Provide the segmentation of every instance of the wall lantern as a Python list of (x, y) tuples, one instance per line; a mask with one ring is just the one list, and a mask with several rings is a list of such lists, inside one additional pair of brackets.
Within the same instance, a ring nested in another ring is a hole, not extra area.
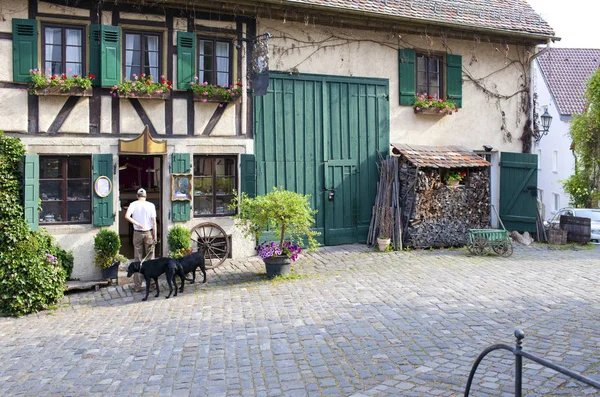
[(543, 136), (547, 135), (553, 118), (552, 117), (548, 112), (548, 111), (547, 107), (544, 107), (544, 113), (540, 116), (542, 129), (535, 137), (536, 142), (539, 142)]

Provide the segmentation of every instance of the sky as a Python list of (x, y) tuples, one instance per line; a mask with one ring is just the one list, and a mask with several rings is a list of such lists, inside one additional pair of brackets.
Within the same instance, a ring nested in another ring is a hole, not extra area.
[(557, 47), (582, 48), (600, 48), (600, 34), (597, 33), (597, 28), (600, 16), (600, 0), (526, 0), (541, 17), (547, 21), (554, 30), (557, 36), (561, 37), (561, 41), (553, 43), (552, 46)]

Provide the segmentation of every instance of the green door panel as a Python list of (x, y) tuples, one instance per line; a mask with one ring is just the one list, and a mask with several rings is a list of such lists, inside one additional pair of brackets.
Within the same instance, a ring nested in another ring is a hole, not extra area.
[[(311, 195), (311, 205), (318, 210), (316, 217), (316, 230), (321, 232), (321, 243), (336, 244), (366, 241), (378, 177), (377, 164), (377, 151), (387, 155), (389, 144), (389, 116), (388, 81), (384, 79), (367, 79), (351, 77), (316, 75), (293, 76), (272, 72), (266, 96), (254, 97), (255, 146), (257, 194), (264, 194), (276, 186)], [(334, 204), (329, 204), (325, 180), (331, 176), (340, 192), (335, 192)], [(341, 165), (336, 161), (349, 162)]]
[(325, 184), (327, 189), (324, 196), (325, 204), (326, 222), (325, 245), (335, 245), (353, 243), (357, 241), (357, 205), (356, 160), (331, 160), (326, 162)]
[[(191, 220), (191, 204), (189, 200), (178, 201), (180, 200), (172, 200), (172, 222), (183, 222)], [(187, 174), (191, 173), (191, 157), (189, 153), (173, 153), (171, 158), (172, 162), (172, 174)]]
[(509, 230), (536, 232), (537, 198), (537, 172), (538, 162), (536, 154), (501, 152), (500, 198), (500, 217), (506, 229)]
[(24, 155), (24, 190), (23, 194), (24, 198), (24, 215), (27, 223), (33, 231), (38, 230), (39, 224), (38, 208), (39, 198), (39, 155), (35, 154)]

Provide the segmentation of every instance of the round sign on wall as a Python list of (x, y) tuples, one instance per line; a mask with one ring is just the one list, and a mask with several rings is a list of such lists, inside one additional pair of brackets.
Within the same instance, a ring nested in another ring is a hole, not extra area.
[(94, 183), (94, 190), (97, 196), (101, 197), (102, 198), (106, 197), (111, 193), (112, 189), (112, 183), (110, 179), (108, 177), (104, 176), (99, 176)]

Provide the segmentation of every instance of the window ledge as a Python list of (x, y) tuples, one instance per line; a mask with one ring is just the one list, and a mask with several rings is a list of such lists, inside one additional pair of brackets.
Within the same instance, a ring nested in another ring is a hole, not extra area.
[(31, 92), (32, 95), (43, 96), (69, 96), (92, 97), (92, 87), (85, 89), (78, 87), (73, 87), (69, 90), (65, 91), (60, 87), (48, 87), (41, 89), (32, 89)]
[(169, 92), (164, 92), (160, 94), (150, 94), (143, 92), (135, 92), (132, 94), (117, 94), (118, 98), (133, 99), (142, 99), (161, 100), (165, 100), (170, 98), (171, 94), (170, 90)]
[(229, 102), (233, 103), (237, 101), (241, 98), (241, 95), (234, 97), (230, 100), (226, 99), (225, 97), (220, 95), (216, 95), (211, 97), (205, 96), (199, 93), (195, 92), (194, 91), (193, 97), (193, 101), (196, 102), (200, 102), (223, 103), (229, 103)]
[(438, 108), (428, 108), (426, 109), (421, 109), (419, 110), (413, 109), (415, 114), (418, 115), (426, 115), (443, 117), (444, 116), (453, 114), (453, 111), (440, 113)]

